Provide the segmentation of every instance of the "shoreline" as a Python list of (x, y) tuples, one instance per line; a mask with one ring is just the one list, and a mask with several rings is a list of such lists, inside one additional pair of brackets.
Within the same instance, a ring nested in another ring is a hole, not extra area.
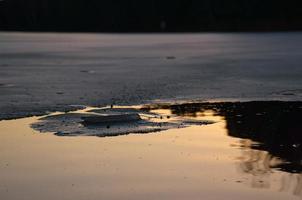
[[(30, 117), (38, 117), (46, 115), (57, 112), (68, 113), (68, 112), (77, 111), (84, 109), (88, 107), (103, 107), (113, 105), (111, 104), (107, 104), (102, 105), (98, 104), (92, 105), (75, 105), (57, 106), (51, 107), (51, 106), (40, 109), (32, 108), (34, 109), (28, 108), (25, 110), (19, 112), (13, 111), (9, 112), (5, 112), (1, 111), (0, 116), (0, 121), (9, 120), (13, 120), (25, 118)], [(218, 100), (219, 99), (205, 101), (203, 100), (188, 100), (182, 99), (184, 100), (178, 100), (174, 101), (170, 100), (166, 100), (146, 101), (145, 103), (137, 104), (138, 103), (130, 104), (116, 104), (113, 106), (122, 106), (131, 107), (141, 105), (139, 106), (150, 105), (171, 105), (194, 104), (215, 104), (236, 103), (254, 103), (252, 102), (261, 103), (271, 102), (292, 103), (302, 103), (302, 101), (296, 100), (246, 100), (248, 99), (242, 100), (238, 100), (233, 99), (233, 100), (224, 99)]]

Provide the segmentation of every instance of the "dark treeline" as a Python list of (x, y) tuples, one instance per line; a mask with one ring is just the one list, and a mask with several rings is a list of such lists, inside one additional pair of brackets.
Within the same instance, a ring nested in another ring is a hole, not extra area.
[(302, 30), (302, 10), (300, 6), (299, 0), (160, 0), (150, 0), (146, 1), (138, 0), (0, 0), (0, 30), (7, 30), (34, 31), (85, 31), (116, 32), (183, 31), (262, 31), (285, 30)]

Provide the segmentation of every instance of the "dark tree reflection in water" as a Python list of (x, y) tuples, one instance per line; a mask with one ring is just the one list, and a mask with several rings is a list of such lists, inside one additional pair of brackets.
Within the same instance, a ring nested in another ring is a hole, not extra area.
[[(270, 188), (272, 179), (271, 174), (274, 173), (274, 169), (279, 169), (278, 166), (283, 165), (286, 161), (272, 155), (266, 151), (258, 150), (253, 148), (256, 144), (250, 140), (246, 139), (241, 139), (242, 156), (238, 158), (239, 163), (238, 164), (238, 171), (243, 173), (250, 174), (251, 179), (250, 186), (254, 188)], [(302, 173), (284, 173), (281, 180), (280, 185), (279, 192), (290, 192), (298, 196), (302, 196)]]
[(180, 116), (187, 116), (194, 117), (203, 116), (205, 112), (212, 111), (214, 115), (223, 116), (226, 120), (228, 135), (232, 137), (241, 138), (240, 147), (242, 150), (242, 156), (238, 158), (239, 163), (238, 166), (240, 172), (251, 175), (252, 179), (251, 183), (251, 187), (258, 188), (270, 188), (270, 175), (276, 170), (285, 172), (282, 178), (280, 191), (287, 191), (294, 187), (293, 194), (302, 197), (302, 120), (301, 116), (302, 110), (302, 102), (289, 102), (271, 101), (262, 102), (248, 102), (208, 103), (191, 103), (175, 105), (155, 105), (143, 107), (144, 110), (171, 109), (172, 114)]

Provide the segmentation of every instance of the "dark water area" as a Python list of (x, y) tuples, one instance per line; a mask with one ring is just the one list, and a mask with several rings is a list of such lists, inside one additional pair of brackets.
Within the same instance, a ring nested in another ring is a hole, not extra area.
[(214, 112), (214, 115), (223, 116), (226, 121), (226, 127), (229, 136), (239, 138), (251, 140), (256, 143), (250, 146), (251, 149), (266, 151), (273, 156), (267, 159), (280, 158), (283, 162), (271, 167), (284, 171), (292, 173), (302, 173), (302, 120), (301, 116), (302, 112), (302, 102), (281, 102), (277, 101), (271, 102), (265, 102), (221, 103), (200, 103), (173, 105), (158, 105), (142, 108), (145, 110), (170, 109), (173, 114), (180, 116), (186, 116), (197, 117), (199, 114), (209, 110)]

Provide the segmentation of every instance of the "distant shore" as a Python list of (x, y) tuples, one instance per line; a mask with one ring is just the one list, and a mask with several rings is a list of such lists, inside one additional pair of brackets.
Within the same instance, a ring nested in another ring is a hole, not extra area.
[(295, 0), (289, 1), (280, 1), (268, 0), (264, 1), (256, 0), (235, 0), (231, 1), (227, 0), (193, 0), (189, 1), (175, 0), (169, 0), (161, 1), (157, 0), (147, 1), (132, 0), (124, 1), (100, 0), (91, 0), (88, 2), (84, 0), (28, 0), (24, 1), (18, 0), (2, 0), (0, 3), (0, 30), (25, 31), (46, 31), (69, 32), (179, 32), (230, 31), (287, 31), (302, 30), (302, 15), (300, 9), (300, 1)]

